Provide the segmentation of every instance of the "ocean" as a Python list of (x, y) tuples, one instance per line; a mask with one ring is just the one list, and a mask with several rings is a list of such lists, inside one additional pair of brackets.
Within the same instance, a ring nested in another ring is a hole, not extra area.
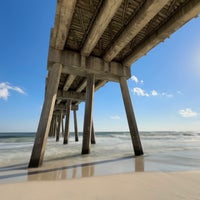
[[(158, 171), (195, 170), (200, 169), (200, 132), (190, 132), (158, 131), (156, 132), (140, 132), (140, 136), (144, 152), (144, 156), (138, 158), (134, 157), (133, 149), (129, 132), (96, 132), (96, 144), (91, 146), (91, 153), (88, 155), (81, 155), (82, 143), (82, 134), (79, 135), (79, 142), (75, 142), (75, 138), (73, 133), (70, 134), (70, 140), (68, 145), (63, 145), (63, 137), (57, 143), (54, 138), (48, 138), (44, 159), (43, 167), (44, 171), (49, 173), (54, 171), (59, 174), (50, 177), (63, 178), (63, 176), (60, 176), (60, 171), (65, 171), (65, 178), (74, 178), (74, 171), (75, 167), (77, 171), (76, 179), (85, 176), (91, 176), (91, 169), (86, 168), (89, 166), (93, 166), (92, 175), (106, 175), (106, 174), (142, 171)], [(12, 170), (27, 170), (27, 168), (31, 154), (33, 143), (34, 143), (35, 133), (0, 133), (0, 182), (12, 177), (10, 174)], [(23, 174), (22, 179), (27, 176), (27, 172), (24, 173), (18, 172), (14, 174)], [(46, 175), (45, 177), (39, 179), (47, 179)], [(69, 172), (66, 175), (66, 170)]]

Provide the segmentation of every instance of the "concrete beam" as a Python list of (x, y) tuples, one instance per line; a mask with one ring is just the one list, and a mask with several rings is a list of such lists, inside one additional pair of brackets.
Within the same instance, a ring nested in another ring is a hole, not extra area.
[(81, 54), (85, 56), (89, 56), (95, 46), (110, 22), (115, 13), (120, 6), (122, 2), (122, 0), (105, 0), (107, 1), (103, 1), (103, 4), (97, 17), (89, 33), (85, 43), (81, 51)]
[(187, 22), (198, 15), (200, 12), (200, 1), (198, 0), (190, 0), (190, 1), (177, 11), (175, 15), (171, 17), (169, 21), (168, 21), (157, 31), (146, 40), (142, 43), (133, 51), (131, 55), (124, 59), (123, 64), (126, 66), (131, 66), (131, 64), (144, 55), (159, 43), (163, 41)]
[(127, 26), (123, 31), (121, 34), (114, 42), (110, 47), (103, 57), (105, 61), (110, 62), (126, 45), (141, 31), (150, 20), (151, 19), (171, 0), (164, 0), (166, 1), (160, 0), (147, 0), (141, 9), (138, 13), (133, 19)]
[(54, 116), (58, 117), (60, 114), (61, 111), (64, 116), (66, 113), (66, 109), (64, 110), (55, 110), (53, 114), (54, 114)]
[(60, 51), (52, 48), (49, 50), (48, 67), (50, 67), (54, 63), (61, 63), (63, 66), (62, 74), (63, 73), (75, 75), (87, 77), (88, 74), (95, 74), (96, 79), (100, 80), (104, 80), (111, 81), (119, 82), (119, 77), (123, 77), (130, 78), (131, 75), (130, 68), (126, 67), (124, 67), (121, 63), (112, 61), (113, 62), (106, 62), (102, 59), (98, 57), (93, 56), (85, 57), (83, 58), (80, 53), (68, 50)]
[(64, 49), (64, 47), (69, 30), (69, 28), (71, 24), (72, 18), (74, 11), (76, 3), (76, 0), (59, 0), (57, 4), (56, 15), (54, 28), (52, 34), (51, 40), (50, 42), (50, 46), (60, 50)]
[(104, 86), (107, 82), (108, 81), (103, 80), (105, 81), (102, 81), (95, 85), (95, 91), (96, 91), (100, 88)]
[(77, 92), (71, 91), (65, 92), (67, 91), (58, 90), (57, 95), (57, 99), (60, 100), (76, 100), (85, 101), (86, 99), (86, 94), (84, 93)]
[(56, 104), (60, 104), (62, 100), (63, 99), (57, 99), (56, 102)]
[(81, 84), (80, 86), (79, 84), (79, 86), (76, 91), (76, 92), (80, 92), (85, 88), (86, 88), (87, 83), (87, 79), (85, 78)]
[(76, 77), (75, 75), (69, 75), (64, 85), (63, 90), (66, 91), (68, 90)]
[[(66, 106), (67, 105), (61, 104), (57, 105), (56, 104), (54, 110), (54, 114), (57, 114), (57, 110), (59, 114), (60, 111), (63, 111), (65, 113), (67, 109)], [(71, 110), (78, 110), (78, 105), (73, 105), (72, 103), (71, 108)]]

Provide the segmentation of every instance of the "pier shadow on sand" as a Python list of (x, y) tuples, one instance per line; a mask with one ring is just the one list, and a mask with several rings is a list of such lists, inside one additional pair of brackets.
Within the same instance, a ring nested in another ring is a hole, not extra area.
[(123, 165), (124, 163), (129, 168), (129, 172), (135, 172), (144, 171), (144, 161), (143, 156), (137, 157), (131, 156), (122, 157), (118, 158), (83, 163), (70, 165), (63, 165), (64, 163), (56, 167), (56, 163), (64, 161), (60, 159), (53, 160), (51, 164), (48, 163), (44, 166), (37, 168), (33, 168), (29, 169), (27, 168), (28, 164), (24, 163), (2, 167), (0, 167), (0, 183), (14, 181), (24, 181), (29, 180), (27, 181), (46, 180), (57, 180), (72, 179), (86, 177), (98, 176), (112, 174), (123, 173), (124, 169)]
[(199, 151), (195, 150), (187, 151), (160, 152), (137, 157), (131, 155), (127, 155), (122, 157), (108, 158), (92, 158), (94, 161), (91, 160), (91, 157), (76, 155), (68, 157), (63, 157), (46, 160), (41, 167), (28, 169), (28, 163), (24, 163), (0, 167), (0, 183), (16, 182), (27, 181), (50, 181), (57, 180), (76, 179), (85, 177), (100, 176), (115, 174), (130, 173), (151, 171), (154, 172), (186, 171), (193, 170), (200, 170), (200, 164)]

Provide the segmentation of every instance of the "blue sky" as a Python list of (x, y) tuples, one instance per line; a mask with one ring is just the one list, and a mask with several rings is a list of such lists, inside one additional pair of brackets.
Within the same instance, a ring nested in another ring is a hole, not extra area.
[[(199, 37), (200, 33), (200, 18), (196, 18), (188, 23), (170, 37), (132, 65), (132, 77), (128, 80), (128, 84), (138, 125), (140, 131), (166, 130), (185, 131), (200, 131), (200, 41)], [(48, 51), (50, 28), (53, 27), (56, 2), (55, 0), (36, 0), (32, 1), (24, 0), (18, 0), (16, 1), (2, 1), (0, 7), (0, 22), (1, 26), (0, 37), (0, 113), (0, 132), (21, 131), (36, 131), (43, 103), (45, 82), (45, 78), (47, 73), (46, 66)], [(94, 125), (96, 131), (124, 131), (128, 130), (128, 126), (120, 89), (119, 83), (110, 83), (95, 93), (94, 110)], [(79, 108), (78, 114), (79, 132), (83, 130), (84, 104), (82, 103)], [(73, 129), (72, 118), (71, 120), (71, 131)]]

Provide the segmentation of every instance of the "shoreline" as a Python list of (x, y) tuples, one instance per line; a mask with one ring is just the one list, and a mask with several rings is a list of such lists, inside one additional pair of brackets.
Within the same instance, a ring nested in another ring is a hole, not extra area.
[(133, 198), (141, 200), (177, 200), (200, 199), (200, 160), (199, 156), (200, 150), (194, 150), (160, 152), (148, 154), (143, 156), (135, 157), (130, 154), (112, 157), (112, 155), (101, 157), (96, 157), (92, 152), (89, 156), (74, 155), (66, 156), (64, 160), (62, 156), (55, 159), (51, 159), (47, 157), (42, 166), (38, 168), (27, 169), (28, 163), (18, 163), (8, 166), (0, 167), (0, 192), (2, 200), (11, 200), (15, 199), (22, 200), (31, 200), (35, 199), (40, 200), (56, 200), (54, 199), (64, 200), (68, 199), (73, 200), (121, 200), (121, 199), (132, 200)]
[(28, 163), (17, 163), (10, 165), (0, 166), (0, 184), (18, 182), (41, 181), (64, 180), (80, 179), (86, 177), (97, 177), (130, 173), (161, 172), (171, 172), (192, 171), (196, 171), (200, 170), (200, 160), (199, 156), (200, 150), (188, 150), (184, 151), (158, 152), (157, 153), (145, 154), (145, 155), (136, 157), (130, 154), (123, 155), (119, 156), (95, 157), (95, 154), (88, 155), (84, 156), (77, 154), (69, 156), (65, 158), (61, 157), (57, 157), (56, 159), (46, 159), (41, 167), (28, 169)]

